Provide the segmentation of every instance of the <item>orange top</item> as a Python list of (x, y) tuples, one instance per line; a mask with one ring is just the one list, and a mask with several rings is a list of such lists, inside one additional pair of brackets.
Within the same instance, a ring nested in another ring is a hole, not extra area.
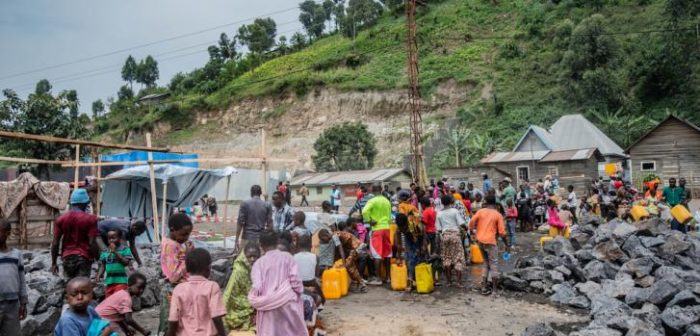
[(496, 241), (497, 235), (501, 236), (505, 236), (505, 226), (503, 216), (496, 210), (489, 208), (484, 208), (476, 212), (476, 213), (471, 219), (468, 227), (472, 230), (476, 229), (476, 240), (481, 243), (484, 244), (496, 245)]

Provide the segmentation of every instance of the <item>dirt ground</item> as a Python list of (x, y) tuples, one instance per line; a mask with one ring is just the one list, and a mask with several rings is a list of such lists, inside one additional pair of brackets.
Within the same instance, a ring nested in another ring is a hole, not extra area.
[[(464, 277), (465, 289), (450, 288), (443, 286), (437, 287), (433, 293), (424, 295), (413, 293), (409, 294), (393, 291), (383, 287), (372, 287), (367, 294), (352, 294), (340, 300), (328, 302), (324, 310), (320, 315), (328, 331), (328, 335), (341, 336), (389, 335), (394, 336), (424, 336), (439, 335), (444, 336), (474, 335), (501, 336), (518, 335), (529, 325), (543, 321), (550, 322), (563, 331), (568, 331), (572, 327), (588, 320), (586, 313), (552, 305), (545, 297), (537, 295), (500, 291), (495, 295), (484, 297), (477, 292), (481, 277), (481, 265), (467, 266)], [(513, 258), (508, 262), (501, 261), (501, 270), (506, 271), (511, 270), (518, 258), (534, 253), (539, 250), (539, 235), (535, 233), (518, 233), (518, 246), (514, 249)], [(138, 321), (143, 322), (148, 329), (153, 331), (157, 329), (159, 310), (155, 308), (139, 312), (134, 316)]]

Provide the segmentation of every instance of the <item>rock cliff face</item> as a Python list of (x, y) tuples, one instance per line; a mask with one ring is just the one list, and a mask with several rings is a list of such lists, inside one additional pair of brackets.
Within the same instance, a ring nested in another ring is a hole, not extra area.
[[(325, 128), (345, 122), (364, 122), (376, 137), (379, 154), (375, 162), (376, 167), (398, 167), (402, 165), (404, 156), (410, 149), (409, 107), (405, 90), (353, 92), (344, 92), (328, 89), (317, 89), (301, 97), (289, 96), (250, 98), (235, 103), (223, 110), (197, 111), (195, 133), (188, 139), (166, 143), (177, 150), (203, 153), (212, 157), (225, 154), (258, 154), (260, 141), (257, 129), (264, 127), (267, 133), (268, 155), (299, 159), (296, 169), (314, 169), (310, 158), (314, 154), (313, 143)], [(438, 131), (450, 118), (454, 117), (457, 107), (468, 99), (473, 87), (447, 82), (437, 88), (423, 103), (424, 134), (428, 137)], [(166, 137), (171, 130), (168, 124), (159, 124), (155, 134), (157, 138)]]

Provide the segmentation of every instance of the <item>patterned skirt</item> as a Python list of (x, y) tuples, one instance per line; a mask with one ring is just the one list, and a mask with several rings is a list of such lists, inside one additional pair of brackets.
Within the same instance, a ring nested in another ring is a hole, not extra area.
[(453, 266), (455, 270), (462, 271), (465, 264), (465, 259), (464, 248), (462, 244), (461, 236), (459, 231), (447, 230), (442, 233), (441, 255), (443, 267), (448, 267)]

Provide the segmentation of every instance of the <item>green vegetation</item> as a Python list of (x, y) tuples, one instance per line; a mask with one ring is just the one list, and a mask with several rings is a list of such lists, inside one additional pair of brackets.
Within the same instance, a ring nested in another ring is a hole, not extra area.
[(317, 155), (311, 156), (317, 171), (342, 171), (368, 169), (372, 168), (377, 152), (375, 145), (376, 141), (373, 134), (367, 128), (367, 126), (361, 123), (346, 123), (348, 122), (325, 129), (313, 145)]

